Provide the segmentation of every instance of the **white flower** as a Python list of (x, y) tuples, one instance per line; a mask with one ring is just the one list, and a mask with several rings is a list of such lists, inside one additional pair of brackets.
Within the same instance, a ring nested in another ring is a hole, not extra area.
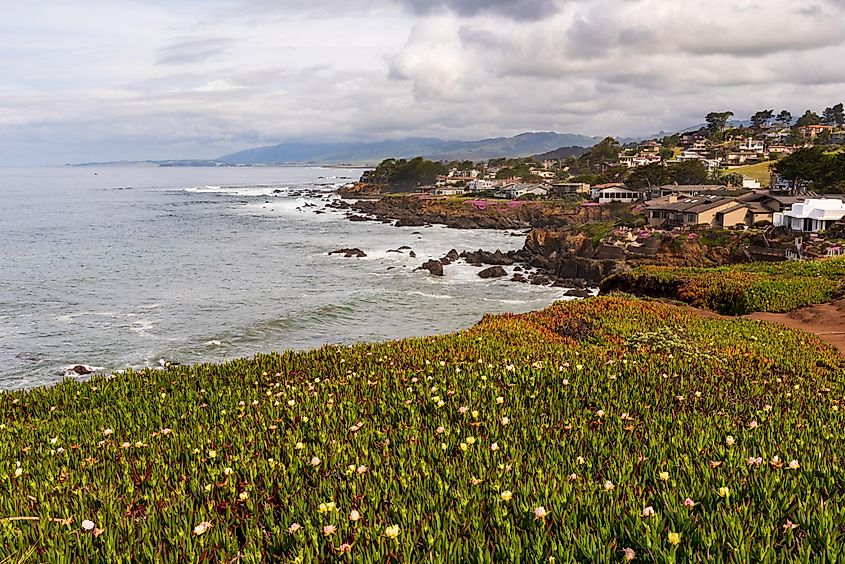
[(727, 446), (732, 446), (735, 444), (735, 440), (733, 436), (728, 435), (725, 440)]
[(509, 423), (509, 418), (507, 417), (503, 417), (501, 420), (501, 424), (504, 425), (508, 425)]
[(315, 467), (319, 465), (321, 462), (321, 461), (318, 457), (314, 456), (310, 461), (311, 466)]
[(20, 477), (23, 473), (23, 469), (20, 467), (19, 467), (15, 469), (14, 474), (15, 478)]
[(231, 475), (234, 471), (231, 467), (228, 467), (224, 469), (224, 475), (227, 476)]
[(204, 534), (211, 527), (211, 523), (207, 522), (202, 522), (193, 529), (193, 534), (197, 536)]
[(542, 506), (538, 506), (540, 507), (535, 508), (534, 513), (535, 519), (541, 519), (545, 518), (548, 514), (548, 511)]
[(789, 469), (795, 470), (799, 468), (800, 466), (799, 462), (798, 461), (793, 459), (789, 463)]
[(648, 518), (654, 515), (656, 513), (655, 512), (652, 506), (648, 506), (642, 510), (642, 517), (644, 518)]
[(497, 451), (499, 448), (498, 444), (495, 442), (491, 444), (490, 449), (492, 451)]
[(92, 531), (95, 527), (95, 525), (93, 521), (89, 520), (83, 520), (81, 524), (83, 530), (88, 531)]
[(393, 525), (385, 528), (385, 536), (390, 539), (396, 539), (400, 533), (399, 526), (397, 525)]
[(349, 516), (349, 520), (353, 522), (357, 522), (360, 518), (360, 513), (356, 510), (352, 510)]
[(606, 480), (603, 486), (605, 491), (610, 491), (614, 489), (616, 487), (615, 486), (612, 482), (608, 480), (607, 482)]

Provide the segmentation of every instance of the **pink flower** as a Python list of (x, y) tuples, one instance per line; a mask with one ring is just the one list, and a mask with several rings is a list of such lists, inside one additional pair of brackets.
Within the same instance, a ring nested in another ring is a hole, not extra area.
[(350, 521), (356, 522), (360, 519), (360, 515), (358, 511), (353, 509), (350, 513), (349, 518)]
[(293, 523), (288, 529), (289, 533), (293, 534), (300, 530), (301, 526), (297, 523)]
[(323, 534), (326, 536), (330, 536), (336, 532), (336, 527), (333, 525), (327, 525), (323, 527)]
[(644, 518), (648, 518), (654, 515), (656, 513), (655, 512), (652, 506), (648, 506), (642, 510), (642, 517)]
[(467, 413), (468, 409), (466, 406), (463, 406), (459, 407), (459, 411), (462, 415), (463, 414)]
[(535, 519), (544, 519), (548, 514), (547, 510), (542, 506), (538, 506), (540, 507), (535, 508), (534, 513)]
[(632, 561), (634, 560), (636, 556), (636, 552), (631, 548), (625, 548), (624, 550), (623, 548), (624, 560), (627, 561)]
[(691, 498), (687, 497), (684, 501), (684, 506), (688, 508), (691, 508), (695, 506), (695, 503)]
[(441, 426), (440, 426), (436, 429), (436, 433), (438, 434), (442, 434), (445, 433), (445, 428)]
[(339, 552), (343, 553), (347, 553), (351, 552), (352, 548), (352, 545), (348, 543), (343, 543), (338, 549)]

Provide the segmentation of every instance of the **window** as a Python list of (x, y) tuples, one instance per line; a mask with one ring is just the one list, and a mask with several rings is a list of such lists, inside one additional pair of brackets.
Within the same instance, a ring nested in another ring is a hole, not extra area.
[(695, 223), (697, 222), (697, 218), (696, 214), (689, 213), (691, 214), (687, 214), (687, 222), (690, 223)]

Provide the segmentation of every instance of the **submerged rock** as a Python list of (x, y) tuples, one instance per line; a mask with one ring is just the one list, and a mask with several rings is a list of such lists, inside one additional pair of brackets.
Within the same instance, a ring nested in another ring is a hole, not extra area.
[(90, 374), (94, 372), (90, 367), (83, 365), (76, 365), (67, 371), (69, 374), (74, 373), (78, 375), (86, 375)]
[(484, 279), (497, 278), (507, 276), (507, 273), (503, 267), (499, 266), (493, 266), (495, 267), (488, 268), (479, 272), (478, 276)]
[(431, 275), (438, 276), (444, 276), (443, 264), (437, 260), (429, 260), (415, 270), (425, 270), (429, 271)]
[(362, 258), (367, 256), (363, 251), (357, 248), (343, 248), (345, 249), (340, 249), (327, 253), (330, 255), (340, 254), (347, 258)]

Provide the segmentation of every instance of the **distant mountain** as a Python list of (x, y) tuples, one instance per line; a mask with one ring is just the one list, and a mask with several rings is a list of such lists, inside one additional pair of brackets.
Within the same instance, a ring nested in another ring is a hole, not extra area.
[(533, 158), (538, 161), (551, 160), (562, 160), (571, 157), (579, 157), (587, 151), (586, 147), (573, 146), (571, 147), (562, 147), (545, 153), (534, 155)]
[(512, 137), (491, 138), (475, 141), (448, 141), (431, 138), (417, 138), (369, 143), (288, 143), (246, 150), (214, 159), (219, 163), (231, 165), (332, 164), (361, 165), (373, 165), (387, 158), (406, 158), (421, 156), (436, 160), (466, 160), (481, 161), (499, 157), (524, 157), (569, 146), (589, 147), (597, 143), (601, 138), (570, 134), (559, 134), (551, 132), (525, 133)]

